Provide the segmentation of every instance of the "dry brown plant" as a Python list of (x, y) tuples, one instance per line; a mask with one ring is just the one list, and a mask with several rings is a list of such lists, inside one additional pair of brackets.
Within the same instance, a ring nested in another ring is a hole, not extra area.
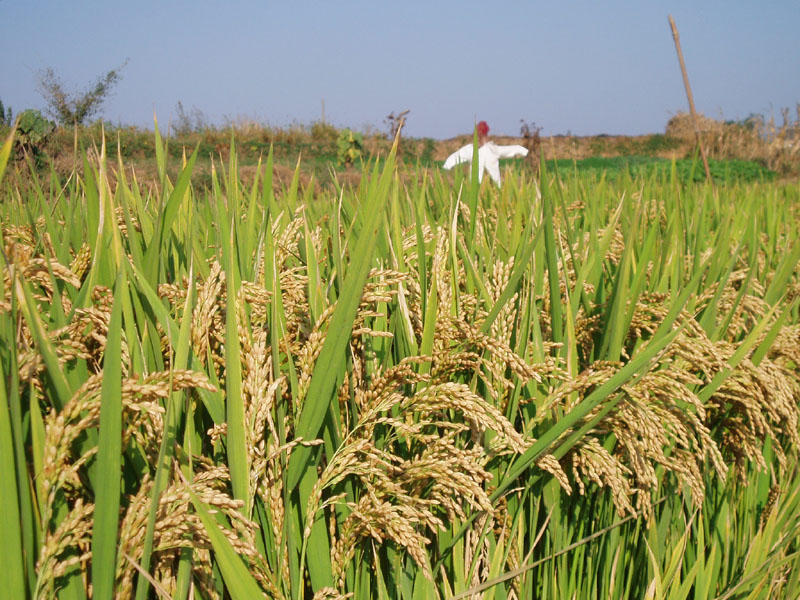
[[(780, 123), (774, 116), (752, 115), (743, 121), (737, 122), (725, 122), (698, 114), (698, 124), (703, 143), (710, 158), (725, 159), (755, 160), (780, 173), (796, 172), (800, 166), (800, 103), (796, 107), (796, 116), (793, 117), (789, 108), (781, 109)], [(666, 135), (681, 139), (695, 139), (695, 134), (690, 115), (684, 112), (678, 112), (667, 122)]]

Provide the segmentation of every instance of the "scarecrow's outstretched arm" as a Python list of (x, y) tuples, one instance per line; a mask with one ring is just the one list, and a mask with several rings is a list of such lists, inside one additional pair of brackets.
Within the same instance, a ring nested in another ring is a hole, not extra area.
[(473, 154), (473, 144), (468, 144), (449, 156), (444, 163), (443, 168), (448, 170), (459, 164), (466, 162), (471, 162)]
[(520, 156), (523, 157), (527, 156), (529, 150), (520, 145), (508, 145), (504, 146), (497, 146), (496, 150), (500, 158), (512, 158)]

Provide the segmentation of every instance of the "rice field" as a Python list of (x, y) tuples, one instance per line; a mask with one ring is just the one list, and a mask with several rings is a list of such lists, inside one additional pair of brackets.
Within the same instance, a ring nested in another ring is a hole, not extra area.
[(297, 184), (274, 186), (271, 152), (251, 185), (241, 184), (233, 143), (227, 164), (216, 163), (208, 190), (190, 184), (196, 153), (185, 152), (178, 178), (169, 178), (165, 142), (156, 131), (158, 182), (146, 186), (98, 148), (71, 177), (18, 180), (9, 161), (10, 138), (0, 153), (0, 534), (0, 587), (7, 598), (445, 599), (793, 598), (800, 588), (800, 476), (797, 463), (800, 390), (800, 186), (758, 182), (717, 187), (683, 184), (673, 171), (588, 181), (566, 172), (505, 171), (502, 189), (477, 180), (477, 173), (414, 169), (395, 162), (395, 151), (368, 165), (358, 187), (336, 185), (318, 194)]

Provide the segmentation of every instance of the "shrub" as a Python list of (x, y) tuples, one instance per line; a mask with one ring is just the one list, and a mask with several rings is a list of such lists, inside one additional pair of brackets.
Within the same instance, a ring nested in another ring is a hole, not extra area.
[(423, 143), (423, 147), (420, 156), (420, 161), (424, 164), (429, 164), (433, 162), (433, 157), (435, 150), (435, 141), (431, 138), (424, 138)]
[(20, 154), (27, 152), (33, 157), (37, 164), (41, 161), (44, 145), (47, 139), (55, 129), (55, 124), (41, 115), (40, 111), (33, 109), (29, 109), (20, 114), (17, 132), (17, 150), (21, 151)]
[(338, 133), (335, 127), (330, 124), (323, 121), (317, 121), (312, 123), (310, 131), (312, 140), (316, 142), (325, 143), (332, 143), (336, 141)]
[(363, 135), (359, 133), (355, 132), (348, 128), (340, 131), (337, 141), (338, 152), (337, 156), (339, 164), (343, 164), (347, 165), (355, 163), (356, 160), (362, 158), (363, 144)]

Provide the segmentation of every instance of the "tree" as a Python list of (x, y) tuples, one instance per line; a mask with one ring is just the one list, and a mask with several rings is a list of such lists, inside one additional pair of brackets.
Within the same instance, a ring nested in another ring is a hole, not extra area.
[(185, 109), (181, 101), (178, 101), (176, 108), (176, 122), (172, 129), (179, 135), (187, 135), (193, 132), (201, 132), (210, 128), (209, 120), (205, 114), (201, 110), (194, 106), (190, 112)]
[(1, 99), (0, 101), (0, 125), (5, 125), (9, 126), (13, 124), (13, 112), (10, 106), (6, 109), (3, 104)]
[(39, 73), (39, 91), (47, 105), (47, 112), (61, 125), (85, 124), (89, 118), (98, 113), (102, 105), (108, 98), (113, 88), (121, 79), (120, 72), (127, 63), (127, 59), (123, 64), (98, 77), (94, 83), (84, 92), (74, 94), (67, 91), (63, 82), (51, 67)]

